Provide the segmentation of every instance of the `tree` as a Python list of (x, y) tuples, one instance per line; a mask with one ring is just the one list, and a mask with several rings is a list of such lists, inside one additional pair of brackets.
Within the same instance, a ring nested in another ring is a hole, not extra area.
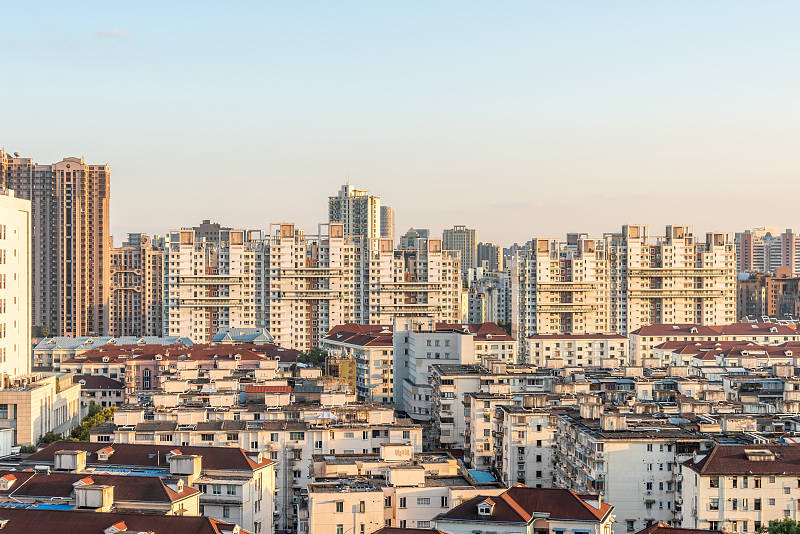
[(39, 440), (39, 445), (49, 444), (62, 439), (62, 434), (57, 434), (52, 431), (49, 431), (43, 435)]
[(89, 407), (89, 412), (87, 416), (83, 418), (80, 425), (71, 431), (69, 441), (89, 441), (90, 432), (93, 427), (106, 422), (112, 419), (116, 408), (114, 407), (104, 409), (92, 402)]
[(313, 348), (307, 353), (302, 354), (298, 356), (298, 361), (301, 363), (316, 365), (321, 365), (325, 360), (327, 356), (327, 352), (318, 348)]
[(761, 533), (772, 534), (800, 534), (800, 523), (799, 523), (787, 517), (781, 520), (771, 520), (767, 527), (762, 527), (760, 530)]

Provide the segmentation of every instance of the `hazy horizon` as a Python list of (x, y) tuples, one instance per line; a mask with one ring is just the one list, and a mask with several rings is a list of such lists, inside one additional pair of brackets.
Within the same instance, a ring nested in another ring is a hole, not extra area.
[(657, 234), (668, 224), (690, 224), (701, 237), (708, 230), (735, 232), (756, 225), (800, 229), (794, 201), (800, 191), (800, 64), (799, 4), (791, 2), (575, 2), (509, 2), (484, 6), (457, 2), (240, 4), (222, 9), (209, 5), (87, 3), (77, 6), (41, 1), (5, 15), (0, 47), (6, 52), (6, 75), (0, 91), (6, 106), (0, 124), (0, 146), (46, 164), (71, 155), (112, 166), (111, 232), (119, 244), (128, 232), (161, 233), (210, 218), (230, 227), (265, 228), (270, 222), (289, 221), (310, 232), (327, 219), (327, 200), (345, 181), (378, 195), (395, 210), (397, 236), (412, 226), (428, 228), (440, 236), (442, 228), (460, 223), (478, 229), (478, 239), (508, 245), (538, 236), (562, 237), (568, 232), (609, 233), (628, 223), (646, 224)]

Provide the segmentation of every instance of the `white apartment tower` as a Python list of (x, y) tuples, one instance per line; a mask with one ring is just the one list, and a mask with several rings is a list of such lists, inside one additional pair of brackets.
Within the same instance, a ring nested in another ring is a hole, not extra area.
[(362, 312), (362, 322), (366, 324), (392, 324), (394, 317), (431, 317), (438, 321), (457, 322), (461, 316), (461, 271), (458, 251), (443, 250), (441, 239), (416, 239), (415, 248), (407, 250), (394, 250), (391, 239), (379, 239), (377, 248), (369, 251), (368, 280), (368, 301)]
[(664, 236), (650, 237), (646, 225), (625, 225), (620, 233), (606, 236), (609, 253), (609, 278), (611, 309), (611, 329), (623, 335), (650, 324), (663, 323), (689, 323), (705, 325), (732, 324), (736, 319), (736, 257), (734, 241), (729, 233), (707, 233), (705, 242), (697, 242), (690, 226), (667, 226)]
[(603, 239), (591, 239), (581, 234), (569, 234), (566, 243), (550, 239), (533, 239), (525, 249), (516, 252), (512, 262), (512, 333), (518, 340), (536, 334), (565, 334), (616, 333), (624, 335), (646, 325), (660, 323), (731, 324), (736, 319), (736, 251), (731, 235), (723, 233), (708, 233), (704, 242), (697, 242), (689, 226), (667, 226), (664, 236), (650, 237), (646, 225), (624, 225), (620, 233), (606, 234)]
[(344, 235), (351, 236), (362, 236), (367, 239), (373, 239), (381, 237), (381, 200), (379, 196), (370, 195), (367, 191), (355, 189), (349, 183), (342, 186), (337, 196), (329, 196), (329, 223), (342, 223), (344, 230)]
[(591, 239), (584, 235), (570, 235), (566, 243), (553, 239), (533, 239), (529, 248), (517, 253), (512, 260), (512, 287), (511, 296), (512, 336), (520, 340), (535, 334), (584, 333), (606, 333), (609, 328), (609, 294), (608, 265), (603, 241)]
[(170, 231), (164, 256), (164, 284), (163, 323), (165, 336), (189, 337), (196, 343), (207, 343), (220, 328), (255, 327), (255, 306), (253, 298), (253, 252), (246, 242), (246, 231), (222, 228), (219, 224), (204, 221), (199, 227)]
[(0, 189), (0, 375), (0, 388), (15, 377), (28, 374), (30, 370), (31, 310), (30, 282), (31, 260), (30, 246), (31, 238), (31, 204), (29, 200), (16, 198), (13, 190)]
[(256, 259), (257, 275), (256, 284), (258, 324), (268, 329), (279, 346), (304, 351), (320, 345), (327, 332), (335, 325), (357, 322), (360, 317), (358, 306), (357, 277), (361, 250), (356, 241), (344, 238), (344, 224), (334, 223), (320, 225), (317, 236), (306, 236), (291, 223), (271, 224), (268, 238), (257, 247)]

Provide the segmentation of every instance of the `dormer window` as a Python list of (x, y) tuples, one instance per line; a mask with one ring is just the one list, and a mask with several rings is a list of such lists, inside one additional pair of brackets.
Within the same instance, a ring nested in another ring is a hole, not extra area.
[(484, 517), (492, 516), (491, 515), (494, 503), (491, 499), (486, 499), (486, 500), (478, 504), (478, 515)]
[(0, 478), (0, 487), (3, 491), (7, 491), (14, 485), (16, 481), (16, 477), (12, 474), (8, 474)]
[(108, 363), (109, 362), (109, 358), (107, 356), (105, 356), (101, 358), (104, 363)]

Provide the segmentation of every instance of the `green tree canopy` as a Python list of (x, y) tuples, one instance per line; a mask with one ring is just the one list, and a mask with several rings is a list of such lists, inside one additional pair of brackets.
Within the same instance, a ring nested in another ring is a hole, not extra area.
[(768, 526), (761, 528), (760, 532), (770, 534), (800, 534), (800, 523), (799, 523), (787, 517), (781, 520), (770, 520)]

